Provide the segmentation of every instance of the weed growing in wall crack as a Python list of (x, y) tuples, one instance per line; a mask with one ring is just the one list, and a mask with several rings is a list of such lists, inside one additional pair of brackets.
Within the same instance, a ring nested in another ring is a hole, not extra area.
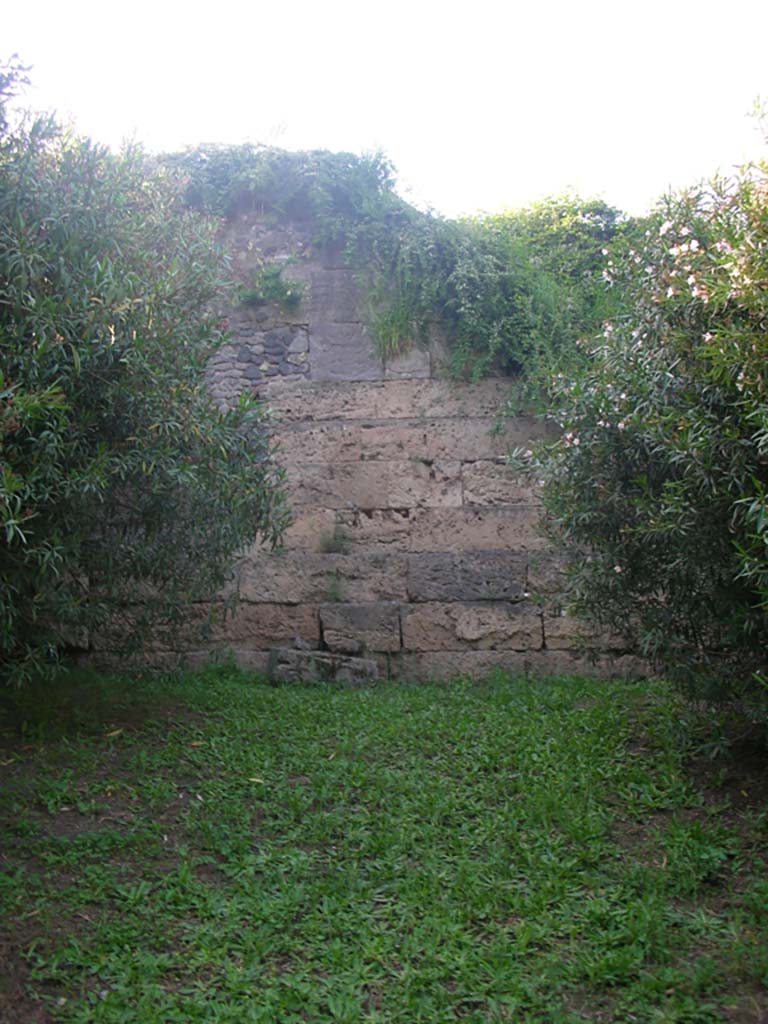
[(348, 531), (341, 524), (336, 524), (333, 530), (322, 533), (319, 538), (318, 549), (321, 553), (332, 554), (345, 554), (349, 553), (350, 547), (350, 539)]

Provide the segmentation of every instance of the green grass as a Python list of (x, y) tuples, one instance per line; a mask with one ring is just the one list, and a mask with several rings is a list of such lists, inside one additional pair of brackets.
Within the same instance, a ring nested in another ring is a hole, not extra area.
[(575, 680), (533, 684), (505, 679), (439, 688), (389, 685), (369, 690), (271, 688), (228, 670), (177, 680), (94, 681), (50, 693), (34, 712), (15, 706), (22, 738), (8, 736), (0, 760), (0, 959), (0, 1020), (157, 1024), (176, 1022), (436, 1022), (757, 1022), (768, 1005), (768, 880), (765, 872), (768, 814), (758, 768), (736, 776), (729, 762), (692, 761), (682, 707), (662, 684), (608, 684)]

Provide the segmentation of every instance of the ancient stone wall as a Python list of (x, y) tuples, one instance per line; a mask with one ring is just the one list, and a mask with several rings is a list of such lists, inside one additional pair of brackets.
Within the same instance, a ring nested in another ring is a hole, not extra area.
[[(556, 598), (558, 566), (537, 530), (539, 507), (535, 491), (505, 465), (505, 452), (540, 435), (542, 425), (528, 418), (496, 423), (507, 388), (501, 379), (473, 385), (450, 383), (441, 377), (442, 350), (438, 341), (382, 363), (366, 328), (365, 302), (353, 273), (338, 253), (316, 254), (297, 228), (274, 229), (245, 216), (231, 226), (231, 246), (236, 269), (243, 280), (264, 260), (285, 263), (284, 277), (301, 291), (301, 303), (288, 315), (272, 304), (244, 305), (231, 313), (233, 340), (212, 359), (209, 370), (211, 392), (224, 405), (243, 391), (255, 392), (272, 407), (280, 460), (287, 471), (294, 517), (281, 552), (250, 551), (240, 560), (240, 609), (214, 637), (218, 649), (230, 649), (240, 663), (289, 677), (317, 672), (358, 678), (359, 674), (419, 679), (482, 674), (495, 667), (540, 674), (595, 670), (580, 648), (584, 628), (560, 612)], [(622, 671), (635, 665), (620, 651), (613, 651), (599, 671)]]

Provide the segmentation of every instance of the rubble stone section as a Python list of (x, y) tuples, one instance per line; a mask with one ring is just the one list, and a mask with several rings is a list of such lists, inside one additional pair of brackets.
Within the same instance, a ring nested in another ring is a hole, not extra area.
[[(229, 225), (234, 270), (246, 286), (260, 266), (283, 264), (282, 277), (300, 292), (301, 302), (288, 313), (274, 304), (245, 304), (228, 312), (232, 341), (211, 358), (208, 373), (211, 394), (225, 408), (245, 393), (259, 397), (271, 408), (277, 457), (286, 472), (294, 519), (279, 553), (256, 546), (243, 555), (239, 569), (241, 603), (237, 614), (216, 631), (216, 643), (243, 664), (267, 672), (274, 681), (336, 680), (360, 686), (387, 675), (416, 680), (484, 675), (496, 668), (535, 676), (567, 672), (601, 674), (637, 672), (643, 667), (608, 636), (593, 636), (557, 605), (562, 571), (538, 528), (540, 508), (535, 487), (512, 471), (505, 457), (511, 448), (524, 448), (545, 433), (541, 421), (528, 417), (498, 421), (509, 383), (495, 378), (475, 384), (455, 384), (440, 376), (444, 344), (436, 328), (428, 344), (415, 346), (384, 363), (375, 350), (358, 279), (339, 253), (317, 251), (298, 227), (270, 225), (244, 214)], [(585, 653), (591, 646), (609, 654), (596, 666)]]

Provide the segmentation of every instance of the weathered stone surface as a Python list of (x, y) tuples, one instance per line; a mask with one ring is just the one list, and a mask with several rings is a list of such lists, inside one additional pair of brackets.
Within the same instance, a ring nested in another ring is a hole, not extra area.
[(77, 663), (96, 670), (125, 672), (130, 671), (171, 671), (179, 669), (202, 669), (208, 667), (215, 659), (215, 653), (209, 648), (202, 650), (191, 649), (182, 651), (149, 649), (136, 654), (115, 653), (109, 650), (97, 651)]
[(562, 602), (567, 580), (565, 563), (563, 557), (552, 549), (544, 548), (530, 555), (528, 583), (532, 597), (540, 599), (546, 603), (550, 611), (554, 608), (559, 609)]
[(331, 651), (349, 654), (362, 654), (370, 651), (392, 653), (401, 648), (399, 604), (393, 602), (381, 603), (372, 603), (360, 604), (327, 604), (320, 607), (319, 614), (324, 645)]
[(406, 600), (407, 565), (405, 556), (379, 554), (353, 555), (288, 552), (278, 555), (271, 555), (255, 551), (244, 558), (239, 566), (241, 598), (246, 602), (276, 604), (325, 603), (337, 602), (397, 601)]
[(251, 649), (268, 650), (277, 643), (292, 643), (296, 638), (312, 647), (317, 647), (320, 639), (320, 626), (317, 606), (307, 604), (294, 605), (261, 603), (255, 604), (241, 602), (233, 615), (214, 631), (214, 639), (219, 643), (247, 644)]
[(287, 352), (294, 355), (303, 354), (309, 352), (309, 338), (307, 330), (297, 330), (287, 347)]
[(622, 637), (592, 623), (586, 622), (564, 612), (558, 614), (545, 611), (543, 615), (544, 638), (548, 650), (570, 650), (577, 653), (583, 650), (625, 651), (628, 643)]
[(366, 329), (362, 324), (332, 323), (321, 321), (310, 325), (310, 375), (313, 382), (367, 381), (382, 379), (383, 374), (382, 365)]
[(539, 508), (518, 505), (511, 507), (463, 508), (457, 509), (423, 508), (415, 510), (411, 515), (411, 526), (408, 547), (411, 552), (442, 551), (504, 551), (533, 552), (543, 548), (547, 544), (538, 531)]
[(431, 374), (431, 358), (429, 349), (418, 345), (413, 345), (412, 347), (398, 355), (385, 360), (384, 375), (386, 379), (400, 379), (429, 378)]
[(236, 344), (226, 343), (219, 348), (211, 357), (208, 364), (209, 368), (224, 365), (231, 365), (237, 358), (240, 346)]
[[(504, 459), (490, 461), (481, 455), (482, 461), (465, 463), (462, 470), (463, 500), (466, 505), (507, 505), (520, 503), (531, 504), (538, 504), (538, 495), (535, 487), (511, 468)], [(509, 442), (505, 440), (505, 447), (509, 448)]]
[(513, 675), (526, 676), (528, 671), (528, 654), (515, 651), (493, 651), (477, 650), (414, 652), (405, 650), (401, 655), (390, 656), (390, 675), (403, 681), (424, 682), (429, 681), (446, 682), (459, 678), (467, 678), (479, 681), (492, 672), (502, 671)]
[[(342, 383), (293, 382), (277, 381), (264, 386), (263, 395), (277, 420), (285, 423), (305, 420), (374, 419), (466, 416), (469, 409), (475, 417), (494, 417), (510, 389), (508, 381), (491, 379), (470, 385), (439, 380), (415, 380), (358, 382), (353, 386)], [(310, 342), (314, 362), (314, 338)], [(529, 433), (527, 420), (524, 432)]]
[[(319, 646), (320, 630), (317, 604), (253, 603), (240, 601), (232, 612), (226, 612), (223, 601), (210, 604), (198, 603), (186, 608), (184, 623), (178, 629), (159, 634), (153, 646), (159, 649), (193, 649), (208, 646), (212, 649), (220, 649), (235, 645), (244, 645), (256, 650), (268, 650), (277, 643), (292, 643), (297, 640), (313, 647)], [(115, 648), (117, 643), (109, 643), (109, 634), (102, 634), (96, 640), (96, 645)]]
[(269, 651), (255, 649), (248, 644), (232, 645), (224, 648), (222, 653), (224, 657), (233, 659), (240, 668), (250, 670), (266, 677), (269, 663)]
[(350, 549), (354, 551), (399, 550), (405, 552), (409, 550), (410, 538), (415, 511), (410, 509), (393, 509), (391, 510), (340, 510), (337, 514), (340, 527), (343, 531)]
[(476, 604), (458, 603), (430, 603), (405, 605), (402, 610), (403, 649), (417, 651), (445, 651), (469, 649), (508, 650), (536, 650), (542, 647), (542, 628), (540, 611), (528, 603), (486, 602)]
[(421, 552), (502, 551), (532, 552), (531, 559), (536, 558), (546, 542), (537, 531), (538, 509), (524, 506), (480, 509), (428, 507), (363, 510), (337, 509), (323, 509), (299, 506), (295, 510), (295, 520), (285, 536), (284, 545), (287, 550), (329, 551), (342, 539), (344, 551), (351, 553), (384, 551)]
[[(310, 323), (324, 322), (333, 323), (350, 323), (359, 324), (365, 319), (362, 296), (355, 280), (355, 271), (349, 268), (330, 268), (314, 265), (310, 267), (308, 286), (302, 298), (303, 310)], [(284, 276), (289, 278), (291, 273), (287, 272)]]
[(470, 498), (475, 504), (500, 504), (503, 494), (509, 494), (512, 501), (535, 501), (534, 490), (517, 479), (514, 490), (508, 466), (492, 461), (474, 463), (466, 460), (493, 460), (509, 449), (510, 442), (505, 433), (492, 433), (493, 420), (489, 418), (431, 418), (422, 420), (347, 420), (325, 421), (304, 426), (275, 428), (275, 437), (286, 464), (327, 462), (331, 463), (388, 460), (436, 460), (465, 462), (463, 473), (465, 503), (468, 486), (472, 495), (484, 486), (488, 499)]
[(151, 649), (135, 655), (128, 656), (105, 651), (90, 655), (78, 662), (94, 669), (123, 671), (130, 670), (201, 670), (233, 659), (241, 667), (262, 674), (266, 674), (268, 659), (268, 652), (255, 650), (249, 647), (213, 646), (209, 644), (203, 648), (187, 647), (183, 650)]
[(296, 506), (315, 506), (332, 509), (345, 509), (408, 508), (422, 506), (455, 507), (461, 504), (460, 466), (456, 463), (425, 463), (418, 461), (388, 462), (286, 465), (292, 503)]
[(383, 676), (378, 662), (374, 659), (352, 657), (327, 652), (298, 650), (291, 648), (275, 647), (270, 654), (268, 666), (269, 679), (276, 683), (311, 683), (333, 682), (352, 687), (364, 686), (375, 682)]
[[(283, 535), (281, 548), (285, 551), (307, 551), (319, 553), (325, 551), (328, 540), (333, 537), (337, 520), (337, 512), (330, 509), (294, 509), (291, 524)], [(254, 547), (254, 552), (258, 550), (266, 553), (271, 550), (268, 544), (261, 544)]]
[(556, 676), (571, 676), (593, 678), (641, 678), (648, 674), (647, 665), (640, 659), (629, 656), (607, 657), (594, 662), (563, 651), (532, 651), (526, 652), (473, 650), (463, 651), (404, 652), (390, 658), (390, 674), (399, 679), (416, 682), (432, 680), (442, 682), (461, 677), (479, 681), (491, 673), (500, 671), (515, 676), (544, 679)]
[(255, 336), (263, 346), (266, 352), (273, 354), (284, 352), (297, 337), (301, 338), (302, 343), (306, 343), (306, 331), (300, 328), (286, 325), (282, 325), (273, 328)]
[(526, 654), (528, 675), (539, 677), (550, 677), (555, 675), (580, 676), (591, 678), (641, 678), (649, 674), (649, 667), (643, 659), (630, 655), (618, 655), (612, 654), (604, 655), (595, 660), (589, 657), (582, 656), (575, 652), (560, 650), (543, 650), (539, 652), (530, 652)]
[[(428, 507), (364, 510), (337, 510), (334, 514), (344, 534), (350, 551), (380, 551), (398, 549), (404, 552), (445, 552), (506, 550), (536, 552), (545, 548), (546, 540), (538, 533), (539, 508), (518, 505), (511, 507)], [(319, 512), (297, 509), (297, 518), (320, 516)]]
[(417, 602), (432, 601), (523, 600), (526, 595), (527, 559), (513, 552), (492, 552), (434, 553), (412, 554), (408, 556), (408, 576), (407, 587), (409, 600)]

